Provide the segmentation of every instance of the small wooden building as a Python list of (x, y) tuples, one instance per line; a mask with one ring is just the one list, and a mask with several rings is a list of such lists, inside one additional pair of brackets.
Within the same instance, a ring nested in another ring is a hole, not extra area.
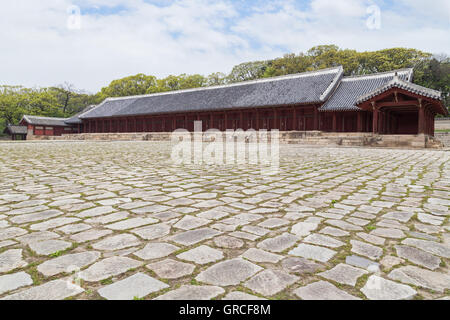
[(28, 131), (26, 126), (12, 125), (8, 125), (5, 129), (3, 133), (10, 135), (12, 140), (26, 140), (27, 135)]
[(67, 118), (62, 118), (42, 117), (36, 116), (24, 115), (19, 124), (22, 126), (26, 126), (29, 133), (36, 136), (60, 136), (63, 134), (68, 134), (79, 133), (77, 125), (71, 125), (66, 123)]

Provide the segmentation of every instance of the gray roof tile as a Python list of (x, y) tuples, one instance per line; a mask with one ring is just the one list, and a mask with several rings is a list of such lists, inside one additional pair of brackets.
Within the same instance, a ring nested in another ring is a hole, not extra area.
[(335, 91), (330, 98), (320, 109), (320, 111), (345, 111), (360, 110), (356, 105), (358, 100), (361, 97), (382, 87), (394, 79), (396, 72), (401, 80), (408, 82), (412, 81), (413, 69), (403, 69), (385, 73), (379, 73), (371, 75), (352, 77), (344, 77)]
[(337, 67), (317, 71), (279, 77), (244, 82), (228, 85), (193, 89), (139, 96), (107, 99), (97, 107), (80, 116), (81, 119), (154, 114), (184, 112), (188, 111), (194, 112), (260, 107), (279, 105), (284, 105), (314, 103), (323, 103), (333, 91), (342, 77), (343, 71), (342, 67)]
[(69, 126), (64, 122), (69, 119), (63, 118), (45, 117), (26, 115), (24, 115), (21, 121), (21, 123), (24, 119), (27, 123), (35, 125), (62, 126)]

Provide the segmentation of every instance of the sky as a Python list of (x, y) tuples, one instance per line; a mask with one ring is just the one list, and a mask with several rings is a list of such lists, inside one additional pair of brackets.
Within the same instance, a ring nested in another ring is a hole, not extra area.
[(18, 0), (12, 1), (0, 0), (0, 85), (23, 85), (29, 87), (44, 87), (70, 83), (78, 89), (94, 93), (109, 84), (112, 80), (139, 73), (164, 77), (172, 74), (195, 73), (206, 75), (216, 72), (229, 73), (234, 65), (248, 61), (272, 59), (287, 53), (300, 53), (320, 44), (334, 44), (340, 47), (364, 51), (398, 47), (410, 47), (437, 54), (450, 54), (450, 1), (446, 0), (207, 0)]

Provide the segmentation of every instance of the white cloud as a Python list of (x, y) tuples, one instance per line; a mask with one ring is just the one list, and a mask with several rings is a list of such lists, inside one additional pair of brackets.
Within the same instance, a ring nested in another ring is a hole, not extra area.
[[(233, 65), (246, 61), (272, 58), (287, 52), (300, 52), (319, 44), (336, 44), (342, 47), (363, 50), (370, 50), (396, 46), (407, 46), (433, 52), (450, 52), (450, 44), (445, 40), (449, 33), (449, 23), (428, 22), (420, 17), (424, 1), (412, 0), (407, 15), (385, 8), (382, 12), (382, 26), (380, 30), (369, 30), (366, 26), (366, 8), (374, 1), (358, 0), (333, 1), (329, 0), (312, 0), (309, 6), (299, 6), (299, 1), (259, 1), (246, 15), (238, 11), (242, 2), (227, 0), (177, 0), (160, 6), (139, 0), (79, 0), (74, 2), (84, 8), (124, 6), (127, 10), (118, 14), (103, 15), (97, 14), (82, 15), (81, 30), (67, 30), (68, 8), (73, 2), (69, 0), (17, 0), (3, 3), (0, 13), (0, 66), (0, 84), (22, 84), (28, 86), (50, 86), (68, 81), (80, 88), (94, 92), (107, 85), (111, 80), (139, 72), (161, 76), (183, 73), (198, 73), (207, 74), (217, 71), (228, 72)], [(443, 8), (448, 10), (448, 0), (438, 0)]]

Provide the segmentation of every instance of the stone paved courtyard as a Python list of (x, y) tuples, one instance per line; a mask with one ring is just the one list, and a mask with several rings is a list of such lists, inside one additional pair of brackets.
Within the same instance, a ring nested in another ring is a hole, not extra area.
[(256, 166), (215, 167), (175, 166), (170, 162), (171, 144), (154, 142), (94, 142), (84, 143), (43, 142), (39, 143), (0, 143), (0, 299), (335, 299), (437, 299), (450, 297), (450, 232), (449, 223), (450, 193), (450, 152), (405, 150), (309, 148), (296, 146), (281, 146), (280, 172), (275, 176), (264, 176)]

